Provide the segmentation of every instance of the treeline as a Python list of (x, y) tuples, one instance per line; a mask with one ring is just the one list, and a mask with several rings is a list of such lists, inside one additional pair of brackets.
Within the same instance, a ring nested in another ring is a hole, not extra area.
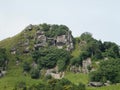
[(120, 56), (120, 52), (119, 54), (120, 50), (119, 47), (116, 43), (110, 42), (103, 42), (102, 44), (102, 41), (94, 39), (92, 36), (92, 34), (88, 32), (86, 32), (82, 34), (79, 39), (81, 49), (82, 53), (81, 51), (81, 56), (79, 57), (83, 57), (81, 58), (86, 59), (87, 57), (91, 57), (93, 61), (94, 60), (97, 60), (107, 58), (119, 58)]
[(77, 38), (76, 38), (74, 42), (78, 42), (79, 43), (80, 53), (78, 56), (79, 57), (73, 57), (71, 60), (71, 64), (74, 65), (81, 65), (82, 67), (82, 61), (88, 58), (91, 58), (93, 62), (94, 61), (98, 61), (109, 58), (120, 58), (120, 50), (119, 46), (115, 43), (111, 42), (103, 42), (99, 40), (97, 40), (93, 38), (91, 33), (87, 32), (86, 32), (82, 34), (81, 35), (81, 36)]

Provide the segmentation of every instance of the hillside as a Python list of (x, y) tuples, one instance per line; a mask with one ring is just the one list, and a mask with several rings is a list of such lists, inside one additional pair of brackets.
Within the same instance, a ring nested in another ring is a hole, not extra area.
[[(20, 33), (14, 36), (1, 41), (0, 42), (0, 90), (45, 90), (49, 88), (49, 90), (99, 90), (103, 90), (107, 88), (110, 90), (114, 90), (114, 86), (115, 87), (119, 90), (120, 76), (119, 78), (120, 72), (120, 50), (119, 46), (115, 43), (111, 42), (103, 42), (99, 40), (97, 40), (93, 38), (91, 33), (87, 32), (84, 33), (77, 37), (76, 38), (72, 36), (72, 33), (67, 26), (63, 25), (50, 24), (42, 23), (44, 24), (34, 25), (30, 24)], [(103, 86), (105, 87), (96, 88), (94, 88), (99, 86)], [(89, 84), (94, 87), (88, 87), (88, 83)], [(117, 83), (119, 85), (113, 85)], [(50, 84), (54, 85), (52, 86), (52, 88)], [(38, 88), (42, 88), (43, 89), (38, 89)]]

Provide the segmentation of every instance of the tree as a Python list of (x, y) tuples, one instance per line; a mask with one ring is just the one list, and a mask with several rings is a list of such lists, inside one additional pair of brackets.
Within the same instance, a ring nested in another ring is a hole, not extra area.
[(7, 58), (6, 49), (4, 48), (0, 48), (0, 67), (5, 67), (6, 66), (6, 62), (8, 59)]
[(69, 62), (70, 56), (70, 52), (67, 51), (62, 49), (52, 48), (53, 47), (49, 48), (44, 49), (46, 48), (44, 48), (36, 52), (36, 50), (33, 54), (33, 59), (38, 63), (40, 68), (52, 68), (56, 66), (58, 61), (58, 60), (62, 60), (58, 63), (61, 64), (59, 63), (64, 63), (64, 65), (68, 64)]
[(71, 65), (76, 65), (77, 66), (81, 65), (82, 67), (82, 56), (78, 57), (75, 57), (70, 60)]
[(40, 72), (38, 68), (33, 68), (31, 71), (31, 78), (36, 79), (38, 79), (40, 76)]
[(104, 56), (107, 57), (117, 58), (120, 57), (119, 48), (120, 47), (116, 44), (111, 42), (104, 42), (103, 46), (104, 44)]
[(31, 68), (29, 63), (28, 62), (24, 62), (23, 66), (23, 70), (28, 72), (28, 70), (29, 72)]
[(90, 75), (91, 81), (100, 81), (104, 82), (108, 80), (112, 82), (113, 83), (120, 83), (120, 59), (109, 59), (111, 60), (107, 60), (100, 63), (100, 66), (98, 70), (94, 72), (93, 71)]
[(89, 42), (92, 38), (93, 40), (92, 35), (92, 34), (88, 32), (83, 32), (85, 33), (82, 33), (80, 37), (82, 40), (83, 41)]

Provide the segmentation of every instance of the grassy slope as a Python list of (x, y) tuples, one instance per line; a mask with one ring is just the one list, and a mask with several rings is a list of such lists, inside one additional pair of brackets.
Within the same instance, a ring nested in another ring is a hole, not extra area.
[(78, 38), (75, 38), (75, 48), (73, 52), (72, 53), (73, 58), (74, 57), (78, 57), (80, 53), (79, 43), (78, 42)]
[[(9, 62), (8, 67), (10, 68), (8, 68), (6, 76), (5, 76), (2, 78), (0, 78), (0, 90), (13, 90), (13, 89), (17, 82), (23, 81), (27, 83), (27, 85), (35, 84), (36, 83), (41, 82), (40, 78), (39, 80), (30, 79), (32, 78), (29, 76), (24, 76), (22, 72), (22, 63), (22, 61), (20, 66), (17, 66), (15, 65), (16, 57), (15, 55), (11, 55), (10, 53), (10, 49), (15, 46), (16, 46), (19, 41), (24, 41), (23, 34), (23, 32), (22, 32), (13, 37), (5, 39), (5, 40), (0, 41), (0, 47), (5, 48), (6, 48), (9, 59)], [(23, 60), (30, 61), (31, 61), (31, 56), (29, 55), (30, 56), (26, 55), (23, 55), (19, 57), (23, 62)], [(31, 35), (35, 35), (35, 30), (33, 30), (27, 34), (30, 36)], [(33, 42), (30, 42), (30, 44), (31, 46)]]
[(42, 81), (41, 79), (36, 79), (38, 80), (32, 79), (31, 78), (29, 75), (25, 76), (24, 76), (22, 72), (23, 72), (22, 68), (19, 66), (14, 65), (14, 66), (11, 67), (8, 71), (5, 77), (1, 78), (0, 81), (0, 90), (12, 90), (16, 84), (17, 83), (22, 81), (26, 82), (27, 85), (30, 85), (38, 83)]
[(76, 84), (79, 84), (80, 82), (86, 84), (88, 83), (88, 75), (86, 74), (79, 73), (81, 74), (77, 73), (76, 74), (69, 72), (67, 72), (65, 76), (65, 78)]
[(81, 82), (85, 84), (86, 84), (86, 89), (89, 90), (120, 90), (120, 84), (116, 85), (105, 86), (101, 87), (88, 87), (87, 85), (89, 81), (88, 75), (86, 74), (81, 74), (83, 73), (78, 74), (74, 74), (69, 72), (67, 74), (66, 72), (65, 78), (76, 84), (80, 83)]

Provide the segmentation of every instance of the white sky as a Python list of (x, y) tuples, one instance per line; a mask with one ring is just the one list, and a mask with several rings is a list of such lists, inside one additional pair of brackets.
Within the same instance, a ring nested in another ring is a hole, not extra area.
[(120, 34), (120, 0), (0, 0), (0, 40), (13, 36), (18, 33), (22, 31), (27, 25), (32, 24), (48, 23), (49, 24), (63, 24), (68, 26), (72, 32), (73, 34), (73, 36), (80, 36), (80, 34), (87, 31), (92, 33), (94, 38), (99, 39), (103, 41), (110, 41), (115, 42), (120, 45), (119, 32)]

